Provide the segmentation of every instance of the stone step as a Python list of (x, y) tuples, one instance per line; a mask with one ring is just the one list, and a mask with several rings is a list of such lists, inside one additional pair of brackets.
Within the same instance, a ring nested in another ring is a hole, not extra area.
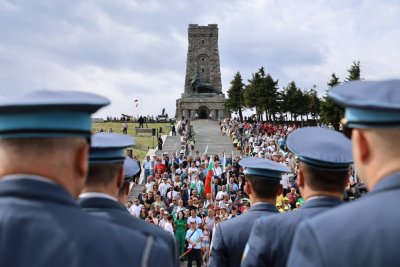
[[(196, 140), (194, 151), (199, 151), (201, 155), (206, 152), (210, 155), (219, 155), (221, 158), (224, 152), (229, 156), (233, 154), (234, 156), (239, 155), (239, 151), (234, 147), (233, 148), (233, 143), (230, 137), (225, 136), (221, 133), (219, 125), (217, 121), (209, 120), (194, 120), (196, 121), (191, 121), (191, 123), (195, 132), (195, 142)], [(163, 146), (163, 151), (158, 151), (155, 153), (159, 155), (163, 152), (168, 152), (170, 155), (176, 151), (177, 151), (180, 146), (180, 136), (168, 136)]]
[(155, 154), (157, 155), (161, 155), (164, 152), (168, 153), (170, 155), (174, 154), (177, 150), (179, 152), (181, 148), (180, 141), (180, 136), (179, 135), (175, 136), (167, 136), (166, 139), (163, 144), (163, 151), (157, 150)]
[(135, 197), (136, 199), (140, 193), (141, 193), (143, 185), (139, 184), (140, 185), (136, 185), (132, 183), (131, 184), (131, 188), (130, 193), (128, 197), (128, 200), (133, 201)]
[(196, 140), (195, 149), (201, 152), (206, 150), (209, 155), (213, 154), (222, 157), (224, 152), (228, 156), (232, 155), (232, 151), (234, 156), (239, 155), (239, 151), (233, 147), (233, 143), (230, 137), (224, 136), (220, 130), (219, 122), (211, 120), (197, 120), (192, 122), (193, 127), (195, 132), (195, 136)]

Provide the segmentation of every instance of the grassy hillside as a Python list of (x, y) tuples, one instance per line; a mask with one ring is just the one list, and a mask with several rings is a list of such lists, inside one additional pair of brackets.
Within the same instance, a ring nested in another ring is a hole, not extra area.
[[(150, 136), (143, 136), (143, 133), (140, 137), (135, 134), (135, 127), (138, 127), (138, 123), (128, 123), (128, 134), (134, 137), (136, 141), (136, 145), (132, 146), (133, 154), (139, 156), (142, 163), (146, 153), (147, 155), (148, 148), (153, 148), (153, 137), (149, 135)], [(106, 133), (110, 129), (112, 129), (114, 133), (122, 133), (122, 122), (98, 122), (93, 124), (93, 129), (95, 133), (101, 129), (103, 129)], [(161, 134), (168, 134), (170, 131), (170, 123), (148, 123), (147, 128), (155, 128), (159, 130), (161, 126), (163, 131)], [(157, 147), (157, 139), (155, 136), (154, 141), (154, 146)], [(146, 128), (145, 123), (144, 128)]]

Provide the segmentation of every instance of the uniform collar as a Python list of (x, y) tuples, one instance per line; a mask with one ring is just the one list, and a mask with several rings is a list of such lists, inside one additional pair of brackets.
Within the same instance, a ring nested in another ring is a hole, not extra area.
[(249, 210), (250, 211), (267, 211), (278, 212), (278, 210), (275, 205), (272, 204), (267, 202), (257, 202), (253, 204), (252, 204)]
[(329, 207), (339, 205), (343, 202), (337, 198), (328, 196), (314, 196), (316, 197), (311, 197), (306, 200), (301, 208), (302, 209), (306, 208), (321, 207)]
[(371, 193), (377, 193), (383, 191), (398, 189), (400, 188), (400, 172), (396, 172), (396, 173), (389, 175), (385, 177), (376, 184), (374, 188), (369, 192)]
[(126, 212), (128, 212), (127, 208), (118, 202), (108, 197), (102, 197), (104, 196), (96, 197), (93, 195), (90, 197), (81, 197), (78, 199), (78, 203), (82, 208), (87, 209), (113, 209), (120, 210)]
[(52, 184), (56, 184), (56, 182), (55, 181), (50, 179), (50, 178), (45, 177), (36, 175), (21, 173), (17, 174), (15, 174), (3, 176), (1, 179), (4, 180), (10, 180), (27, 179), (34, 180), (42, 182), (44, 182)]
[(116, 202), (117, 202), (117, 199), (107, 194), (99, 192), (86, 192), (79, 195), (79, 198), (104, 198), (112, 200)]
[(51, 179), (44, 177), (23, 174), (14, 175), (6, 176), (0, 181), (0, 195), (7, 196), (17, 196), (21, 198), (31, 199), (43, 201), (55, 202), (59, 202), (65, 204), (76, 206), (75, 200), (69, 192), (63, 187), (52, 181)]

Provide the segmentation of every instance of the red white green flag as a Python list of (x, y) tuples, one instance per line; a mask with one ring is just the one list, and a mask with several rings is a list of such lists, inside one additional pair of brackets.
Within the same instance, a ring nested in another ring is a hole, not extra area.
[(210, 159), (208, 167), (208, 171), (205, 182), (204, 195), (206, 195), (208, 193), (212, 194), (211, 193), (211, 189), (213, 173), (213, 158), (214, 157), (210, 156)]

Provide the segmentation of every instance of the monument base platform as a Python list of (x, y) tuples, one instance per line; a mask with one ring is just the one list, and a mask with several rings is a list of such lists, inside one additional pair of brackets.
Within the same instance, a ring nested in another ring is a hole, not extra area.
[(224, 94), (212, 93), (198, 93), (187, 94), (183, 93), (180, 99), (177, 99), (176, 104), (176, 113), (175, 118), (179, 119), (183, 118), (192, 120), (197, 119), (213, 119), (217, 120), (222, 119), (226, 117), (226, 112), (224, 104), (226, 100)]

